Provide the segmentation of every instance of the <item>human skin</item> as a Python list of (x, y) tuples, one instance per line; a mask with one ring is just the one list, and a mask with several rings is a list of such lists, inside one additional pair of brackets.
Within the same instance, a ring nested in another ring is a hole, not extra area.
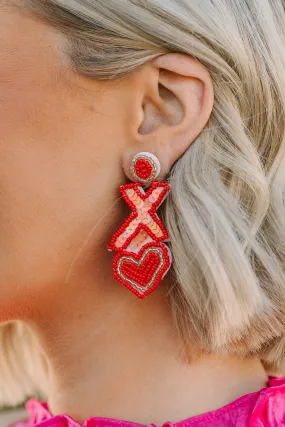
[(166, 54), (150, 62), (122, 81), (104, 82), (86, 78), (73, 72), (64, 53), (65, 37), (34, 16), (0, 0), (0, 279), (0, 321), (22, 319), (32, 327), (39, 338), (47, 364), (49, 406), (54, 414), (67, 413), (80, 421), (92, 416), (126, 419), (143, 423), (154, 422), (160, 424), (169, 419), (176, 421), (217, 408), (244, 394), (260, 389), (266, 382), (266, 374), (257, 359), (244, 360), (233, 357), (203, 356), (191, 364), (186, 363), (177, 332), (173, 324), (169, 302), (164, 294), (165, 284), (142, 302), (113, 279), (111, 263), (113, 255), (106, 250), (111, 235), (127, 216), (128, 212), (119, 196), (118, 187), (129, 179), (129, 166), (133, 155), (140, 151), (154, 151), (162, 164), (161, 180), (168, 173), (172, 165), (192, 143), (206, 125), (214, 102), (212, 83), (207, 70), (193, 58), (177, 54)]

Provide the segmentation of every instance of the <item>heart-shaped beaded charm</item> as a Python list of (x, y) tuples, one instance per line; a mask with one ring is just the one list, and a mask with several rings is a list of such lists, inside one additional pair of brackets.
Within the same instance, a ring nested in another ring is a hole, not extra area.
[(158, 243), (156, 244), (150, 243), (141, 248), (138, 254), (131, 255), (127, 252), (121, 252), (115, 257), (113, 267), (113, 272), (116, 279), (132, 292), (140, 298), (143, 298), (153, 291), (159, 284), (169, 269), (171, 264), (171, 255), (169, 249), (166, 245)]

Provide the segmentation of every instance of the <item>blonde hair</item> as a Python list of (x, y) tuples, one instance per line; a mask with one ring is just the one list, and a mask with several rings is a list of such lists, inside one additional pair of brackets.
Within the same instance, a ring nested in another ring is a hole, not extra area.
[(30, 0), (28, 6), (67, 36), (66, 53), (70, 59), (70, 64), (78, 73), (98, 79), (118, 79), (126, 76), (155, 57), (168, 52), (178, 52), (194, 56), (207, 67), (213, 80), (215, 99), (213, 111), (207, 127), (174, 166), (169, 176), (172, 192), (164, 208), (164, 214), (171, 237), (171, 247), (174, 259), (173, 284), (170, 290), (174, 318), (186, 345), (196, 343), (196, 347), (205, 352), (256, 355), (270, 368), (281, 369), (285, 360), (285, 212), (284, 205), (285, 161), (285, 12), (282, 0), (100, 0)]

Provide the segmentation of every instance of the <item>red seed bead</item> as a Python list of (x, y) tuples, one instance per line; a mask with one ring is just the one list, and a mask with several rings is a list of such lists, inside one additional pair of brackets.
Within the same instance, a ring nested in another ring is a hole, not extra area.
[(151, 164), (148, 160), (142, 159), (138, 159), (136, 162), (134, 167), (136, 175), (140, 178), (145, 180), (151, 176), (153, 172), (153, 168)]

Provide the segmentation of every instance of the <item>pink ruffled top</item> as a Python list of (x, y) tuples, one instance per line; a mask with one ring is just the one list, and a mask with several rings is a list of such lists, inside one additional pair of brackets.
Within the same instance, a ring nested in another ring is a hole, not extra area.
[[(168, 421), (164, 423), (162, 427), (247, 427), (276, 427), (285, 426), (285, 378), (276, 378), (270, 377), (268, 387), (254, 393), (248, 394), (217, 410), (200, 415), (175, 423)], [(62, 415), (52, 416), (49, 411), (47, 404), (39, 402), (33, 398), (26, 405), (29, 415), (29, 420), (15, 424), (13, 427), (81, 427), (81, 425), (67, 415)], [(132, 422), (98, 417), (92, 417), (85, 421), (83, 427), (146, 427), (144, 425)], [(152, 422), (148, 427), (157, 427)]]

